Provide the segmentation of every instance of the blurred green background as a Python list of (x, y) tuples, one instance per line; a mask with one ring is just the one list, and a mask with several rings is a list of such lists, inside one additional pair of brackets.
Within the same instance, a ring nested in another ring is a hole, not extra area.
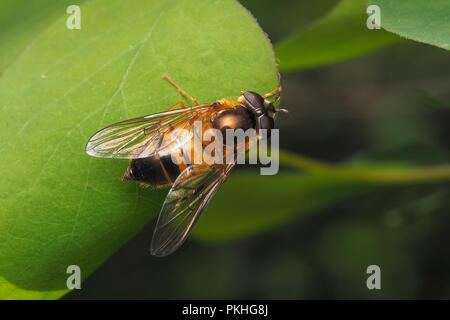
[[(356, 195), (306, 215), (299, 215), (261, 234), (228, 242), (208, 244), (191, 239), (175, 254), (163, 259), (146, 255), (154, 225), (153, 221), (117, 252), (82, 284), (83, 290), (73, 290), (64, 299), (126, 298), (153, 299), (220, 299), (401, 298), (450, 298), (450, 253), (447, 245), (450, 241), (450, 195), (448, 183), (423, 184), (399, 187), (381, 186), (361, 195)], [(277, 125), (280, 129), (280, 146), (290, 152), (332, 163), (404, 163), (420, 166), (448, 163), (450, 142), (450, 90), (450, 56), (446, 50), (412, 41), (401, 41), (396, 44), (362, 56), (328, 65), (296, 72), (282, 73), (281, 80), (284, 91), (281, 106), (289, 110), (290, 115), (279, 115)], [(275, 45), (295, 31), (304, 29), (324, 15), (338, 1), (266, 1), (247, 0), (241, 1), (255, 16)], [(373, 264), (381, 267), (381, 290), (368, 290), (366, 286), (366, 267)], [(273, 190), (273, 198), (260, 201), (275, 201), (281, 190)], [(289, 173), (291, 169), (283, 166), (280, 172)]]

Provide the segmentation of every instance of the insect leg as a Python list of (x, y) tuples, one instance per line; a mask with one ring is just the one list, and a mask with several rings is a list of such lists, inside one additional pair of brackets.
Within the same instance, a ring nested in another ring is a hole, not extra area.
[(262, 96), (264, 99), (280, 93), (281, 93), (282, 89), (281, 87), (280, 87), (276, 89), (271, 92), (268, 93)]
[[(185, 108), (186, 108), (185, 104), (183, 102), (179, 102), (177, 103), (168, 109), (168, 111), (172, 111), (178, 108), (178, 107)], [(158, 125), (161, 125), (162, 121), (167, 117), (165, 116), (163, 116), (163, 118), (162, 116), (158, 122)]]
[(195, 98), (194, 98), (185, 91), (174, 82), (171, 78), (164, 74), (163, 73), (162, 78), (166, 80), (171, 84), (184, 96), (190, 100), (195, 104), (193, 105), (198, 105), (198, 103)]
[(183, 102), (179, 102), (177, 103), (168, 109), (168, 111), (172, 111), (178, 108), (178, 107), (185, 108), (186, 108), (185, 104)]

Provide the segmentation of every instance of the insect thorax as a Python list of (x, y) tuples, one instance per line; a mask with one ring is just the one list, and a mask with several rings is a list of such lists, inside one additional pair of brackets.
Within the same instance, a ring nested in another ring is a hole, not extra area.
[(256, 127), (256, 121), (255, 117), (250, 110), (242, 106), (238, 105), (228, 109), (223, 110), (216, 114), (212, 119), (212, 127), (221, 131), (223, 136), (226, 137), (226, 130), (229, 129), (235, 130), (240, 129), (244, 130), (253, 129)]

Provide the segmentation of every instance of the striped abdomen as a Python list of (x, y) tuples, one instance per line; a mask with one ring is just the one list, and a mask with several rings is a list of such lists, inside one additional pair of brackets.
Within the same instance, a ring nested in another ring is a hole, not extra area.
[(170, 154), (162, 157), (151, 157), (133, 160), (127, 169), (122, 179), (125, 180), (133, 180), (145, 183), (150, 185), (153, 187), (162, 187), (173, 183), (181, 172), (179, 165), (175, 164), (172, 160)]

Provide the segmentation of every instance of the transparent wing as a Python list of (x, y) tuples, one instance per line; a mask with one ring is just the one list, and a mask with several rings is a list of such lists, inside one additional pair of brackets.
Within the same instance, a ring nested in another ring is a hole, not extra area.
[(165, 256), (170, 254), (176, 250), (186, 239), (214, 196), (229, 174), (235, 163), (230, 164), (218, 165), (212, 167), (207, 167), (203, 165), (194, 165), (187, 168), (182, 172), (174, 183), (164, 203), (158, 218), (151, 244), (151, 254), (157, 256)]
[[(132, 119), (119, 122), (106, 127), (95, 133), (88, 141), (86, 148), (87, 154), (95, 157), (108, 158), (131, 159), (149, 157), (157, 153), (168, 149), (172, 149), (180, 146), (191, 139), (192, 135), (191, 129), (189, 130), (192, 120), (200, 116), (210, 109), (210, 103), (189, 108), (175, 110)], [(190, 133), (183, 136), (171, 139), (165, 139), (164, 137), (168, 130), (175, 129), (187, 129)]]

